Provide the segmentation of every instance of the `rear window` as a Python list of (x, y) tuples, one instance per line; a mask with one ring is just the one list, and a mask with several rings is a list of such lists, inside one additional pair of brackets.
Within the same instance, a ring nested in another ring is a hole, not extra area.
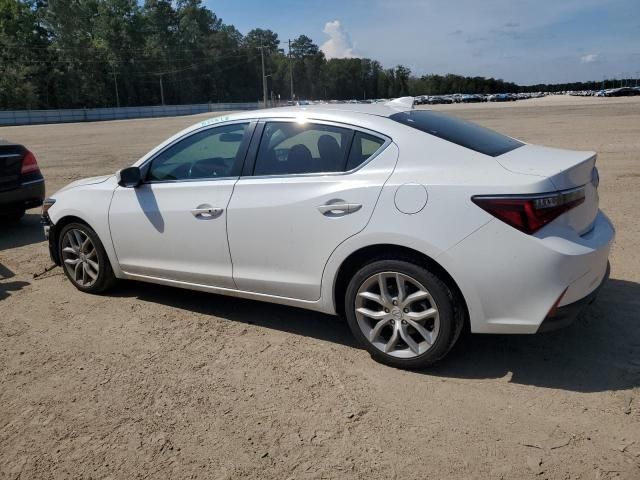
[(389, 117), (393, 120), (416, 129), (443, 139), (461, 146), (489, 156), (496, 157), (525, 145), (523, 143), (489, 129), (480, 126), (439, 112), (414, 110), (395, 114)]

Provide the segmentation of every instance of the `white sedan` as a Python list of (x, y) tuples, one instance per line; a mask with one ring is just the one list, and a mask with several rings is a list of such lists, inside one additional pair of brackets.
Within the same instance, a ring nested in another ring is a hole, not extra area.
[(295, 306), (345, 316), (356, 337), (376, 360), (402, 368), (424, 367), (440, 359), (452, 348), (465, 324), (474, 333), (536, 333), (566, 325), (589, 303), (608, 276), (608, 257), (615, 231), (598, 206), (596, 154), (531, 145), (444, 114), (411, 108), (413, 99), (401, 99), (382, 105), (326, 105), (245, 112), (201, 122), (169, 139), (130, 167), (108, 176), (74, 182), (46, 201), (42, 212), (52, 257), (76, 288), (89, 293), (103, 292), (118, 279), (131, 279)]

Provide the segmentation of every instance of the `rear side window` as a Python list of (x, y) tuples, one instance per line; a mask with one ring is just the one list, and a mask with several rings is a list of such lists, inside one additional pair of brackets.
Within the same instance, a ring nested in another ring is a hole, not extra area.
[(383, 146), (385, 142), (383, 139), (361, 132), (356, 132), (353, 141), (346, 167), (347, 172), (348, 171), (356, 168), (365, 162), (379, 150)]
[(494, 131), (469, 122), (439, 112), (414, 110), (395, 114), (389, 117), (395, 121), (461, 146), (489, 156), (496, 157), (520, 147), (525, 144)]

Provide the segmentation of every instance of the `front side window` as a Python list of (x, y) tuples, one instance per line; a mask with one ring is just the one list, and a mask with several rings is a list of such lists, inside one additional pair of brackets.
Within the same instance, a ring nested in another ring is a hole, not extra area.
[(317, 124), (286, 122), (271, 122), (266, 124), (264, 130), (255, 164), (254, 175), (258, 176), (267, 175), (277, 175), (327, 173), (344, 171), (353, 133), (350, 129)]
[(248, 124), (246, 123), (216, 127), (199, 132), (179, 141), (155, 157), (152, 162), (147, 175), (147, 181), (164, 181), (210, 179), (238, 176), (242, 161), (240, 157), (241, 147)]

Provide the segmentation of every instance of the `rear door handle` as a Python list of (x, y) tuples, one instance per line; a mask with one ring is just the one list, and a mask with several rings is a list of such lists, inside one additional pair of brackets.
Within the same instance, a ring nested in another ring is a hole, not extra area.
[(195, 209), (191, 210), (192, 215), (198, 219), (207, 220), (213, 219), (217, 218), (221, 216), (224, 210), (223, 208), (219, 208), (213, 207), (206, 205), (201, 205)]
[(338, 217), (347, 215), (356, 212), (362, 208), (361, 204), (352, 203), (348, 203), (341, 201), (333, 201), (335, 203), (329, 202), (316, 208), (324, 215), (328, 217)]

